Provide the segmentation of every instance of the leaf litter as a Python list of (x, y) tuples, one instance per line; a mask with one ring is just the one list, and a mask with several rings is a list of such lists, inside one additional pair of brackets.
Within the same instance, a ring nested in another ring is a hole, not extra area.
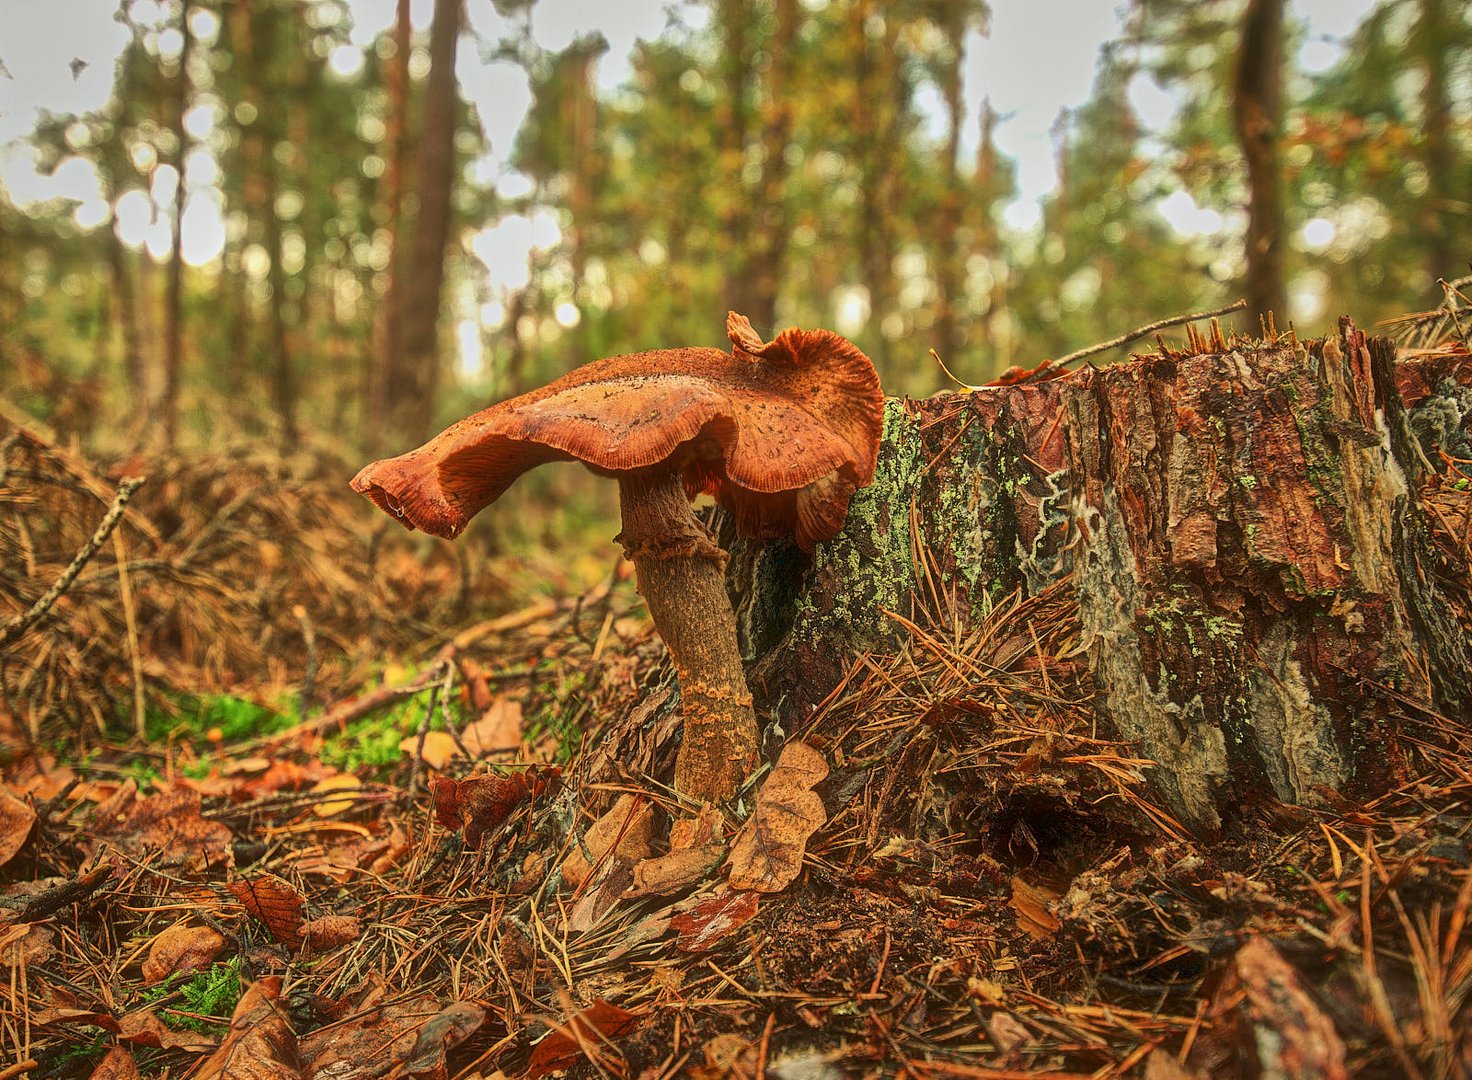
[[(453, 606), (457, 575), (422, 581), (413, 606), (377, 614), (383, 642), (433, 641), (426, 665), (365, 688), (351, 661), (317, 687), (327, 711), (268, 737), (173, 742), (143, 785), (128, 772), (135, 753), (99, 737), (95, 711), (129, 685), (130, 658), (85, 649), (98, 633), (117, 644), (123, 621), (100, 578), (69, 599), (64, 618), (21, 643), (47, 673), (5, 698), (0, 899), (0, 1035), (29, 1075), (343, 1077), (853, 1075), (1206, 1077), (1224, 1074), (1457, 1077), (1472, 1067), (1472, 943), (1469, 939), (1472, 733), (1463, 723), (1406, 707), (1397, 720), (1417, 736), (1409, 783), (1373, 804), (1280, 809), (1208, 846), (1195, 841), (1149, 797), (1146, 762), (1097, 734), (1087, 672), (1074, 661), (1081, 629), (1066, 587), (1000, 601), (974, 622), (933, 591), (910, 621), (912, 644), (892, 655), (859, 656), (841, 687), (793, 732), (750, 807), (693, 817), (656, 778), (670, 775), (677, 725), (672, 670), (624, 575), (569, 601), (536, 600), (437, 642), (425, 628)], [(425, 736), (395, 734), (388, 765), (328, 765), (321, 754), (332, 733), (409, 700)], [(203, 645), (231, 639), (217, 612), (195, 618), (172, 655), (179, 686), (238, 686)], [(205, 510), (172, 534), (150, 516), (130, 526), (130, 546), (189, 552), (249, 550), (230, 526), (190, 547), (189, 529), (209, 530)], [(76, 531), (102, 477), (60, 451), (15, 442), (38, 475), (76, 487)], [(71, 715), (93, 754), (79, 769), (30, 736)], [(239, 670), (264, 685), (281, 674), (246, 650)], [(102, 680), (65, 687), (63, 676), (95, 662)], [(168, 483), (226, 491), (180, 466)], [(162, 571), (158, 610), (178, 611)], [(564, 722), (564, 744), (548, 738), (547, 717)]]

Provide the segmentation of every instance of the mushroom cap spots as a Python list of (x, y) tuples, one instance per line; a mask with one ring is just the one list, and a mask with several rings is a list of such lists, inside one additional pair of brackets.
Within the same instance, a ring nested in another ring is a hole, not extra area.
[(498, 404), (459, 421), (413, 452), (367, 465), (351, 485), (405, 525), (448, 538), (458, 535), (473, 515), (499, 497), (524, 471), (549, 460), (576, 460), (607, 476), (678, 467), (690, 494), (709, 493), (734, 514), (740, 535), (762, 538), (791, 534), (807, 550), (841, 528), (852, 492), (872, 481), (882, 427), (883, 395), (872, 363), (851, 342), (829, 331), (785, 330), (772, 343), (763, 343), (745, 318), (731, 313), (727, 327), (734, 351), (694, 347), (656, 350), (593, 361), (539, 389)]

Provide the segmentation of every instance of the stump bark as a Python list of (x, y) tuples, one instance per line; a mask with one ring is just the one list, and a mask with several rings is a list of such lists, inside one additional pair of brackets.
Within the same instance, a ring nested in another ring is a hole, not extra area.
[(760, 712), (790, 727), (831, 691), (857, 652), (901, 644), (900, 624), (888, 614), (913, 615), (921, 565), (977, 619), (1015, 589), (1030, 595), (1066, 578), (1077, 602), (1102, 725), (1156, 763), (1149, 776), (1159, 799), (1196, 832), (1211, 835), (1257, 799), (1315, 806), (1337, 797), (1370, 798), (1405, 779), (1397, 715), (1405, 709), (1466, 719), (1472, 712), (1472, 640), (1467, 563), (1469, 492), (1446, 458), (1472, 458), (1472, 361), (1463, 356), (1397, 362), (1391, 342), (1365, 336), (1346, 318), (1335, 336), (1313, 342), (1205, 343), (1051, 381), (890, 403), (876, 482), (856, 496), (845, 530), (808, 560), (789, 545), (735, 546), (728, 582), (736, 599), (749, 678)]

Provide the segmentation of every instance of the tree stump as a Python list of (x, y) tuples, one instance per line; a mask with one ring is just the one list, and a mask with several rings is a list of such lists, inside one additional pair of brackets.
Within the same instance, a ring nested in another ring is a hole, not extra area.
[(1198, 834), (1213, 835), (1255, 799), (1314, 806), (1336, 797), (1371, 798), (1403, 779), (1402, 734), (1389, 719), (1393, 703), (1462, 718), (1472, 714), (1472, 631), (1467, 622), (1469, 492), (1443, 457), (1472, 458), (1472, 360), (1462, 355), (1396, 363), (1390, 341), (1366, 337), (1345, 318), (1336, 336), (1302, 345), (1287, 335), (1272, 342), (1214, 341), (1048, 381), (889, 403), (877, 478), (855, 498), (845, 530), (808, 560), (790, 545), (734, 545), (730, 583), (737, 598), (749, 679), (760, 709), (791, 726), (836, 686), (857, 652), (896, 647), (918, 590), (944, 587), (975, 620), (1016, 589), (1029, 596), (1065, 579), (1077, 603), (1102, 724), (1156, 763), (1149, 776), (1159, 800)]

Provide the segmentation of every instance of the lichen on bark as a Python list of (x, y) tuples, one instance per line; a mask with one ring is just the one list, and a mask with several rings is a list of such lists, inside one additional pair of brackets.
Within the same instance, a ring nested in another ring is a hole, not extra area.
[[(1445, 359), (1392, 367), (1388, 350), (1345, 323), (1334, 338), (1310, 343), (1237, 341), (1214, 352), (1171, 351), (1053, 381), (889, 403), (878, 476), (857, 498), (845, 529), (807, 564), (793, 552), (735, 553), (759, 708), (789, 717), (822, 699), (858, 652), (899, 641), (899, 627), (884, 612), (910, 613), (915, 589), (943, 589), (978, 621), (997, 599), (1018, 588), (1031, 595), (1071, 574), (1105, 727), (1156, 762), (1152, 778), (1165, 805), (1204, 833), (1229, 825), (1240, 804), (1257, 798), (1314, 804), (1335, 790), (1355, 797), (1384, 790), (1404, 773), (1389, 689), (1429, 708), (1467, 709), (1468, 630), (1451, 615), (1467, 572), (1451, 564), (1419, 499), (1423, 473), (1442, 445), (1463, 445), (1472, 413), (1472, 365)], [(1468, 499), (1447, 483), (1440, 497)]]

